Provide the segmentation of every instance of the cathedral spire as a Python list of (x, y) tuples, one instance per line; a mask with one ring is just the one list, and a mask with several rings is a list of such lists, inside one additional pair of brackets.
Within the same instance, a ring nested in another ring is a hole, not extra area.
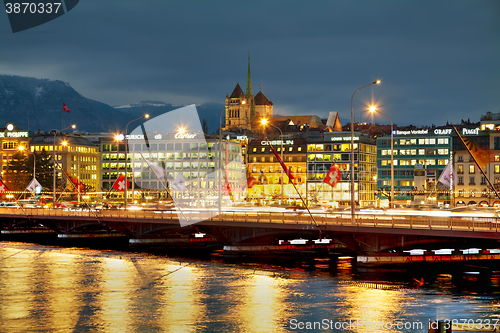
[(245, 94), (247, 98), (251, 98), (253, 97), (251, 81), (250, 61), (250, 54), (249, 52), (248, 59), (248, 70), (247, 79), (246, 94)]

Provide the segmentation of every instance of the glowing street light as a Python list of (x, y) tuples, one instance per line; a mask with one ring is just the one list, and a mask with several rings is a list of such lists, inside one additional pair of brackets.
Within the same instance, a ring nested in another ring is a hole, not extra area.
[[(381, 82), (380, 80), (377, 80), (356, 90), (353, 94), (351, 100), (351, 148), (351, 165), (350, 163), (351, 171), (351, 221), (353, 225), (355, 221), (355, 210), (354, 187), (354, 122), (353, 103), (353, 99), (356, 92), (371, 85), (378, 84), (382, 83)], [(358, 158), (358, 162), (359, 164), (359, 160)]]
[[(33, 197), (36, 193), (35, 181), (36, 177), (35, 178), (36, 170), (36, 160), (35, 153), (33, 150), (33, 157), (34, 161), (33, 168)], [(17, 148), (20, 152), (24, 152), (26, 149), (26, 147), (21, 145)], [(29, 151), (27, 151), (27, 155), (29, 155)]]
[(391, 192), (390, 196), (391, 196), (389, 205), (392, 209), (394, 205), (394, 164), (393, 143), (393, 123), (391, 118), (385, 114), (381, 112), (374, 106), (370, 106), (369, 110), (373, 113), (377, 112), (378, 113), (385, 116), (390, 120), (391, 126), (391, 148), (390, 152), (391, 158)]
[[(280, 134), (281, 149), (280, 156), (281, 154), (281, 159), (283, 162), (283, 135), (282, 130), (278, 127), (268, 122), (269, 121), (265, 118), (263, 118), (261, 119), (261, 123), (264, 127), (267, 125), (269, 125), (279, 130), (281, 135)], [(281, 200), (280, 204), (283, 205), (284, 201), (284, 188), (283, 183), (284, 185), (283, 167), (281, 167)]]

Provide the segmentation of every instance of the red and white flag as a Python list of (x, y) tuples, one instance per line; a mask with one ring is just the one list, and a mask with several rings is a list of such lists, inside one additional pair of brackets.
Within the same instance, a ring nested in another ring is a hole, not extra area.
[(4, 181), (0, 179), (0, 194), (2, 194), (6, 192), (8, 190), (9, 190), (8, 186), (3, 182)]
[(271, 146), (272, 151), (276, 157), (280, 164), (283, 169), (284, 173), (288, 176), (289, 180), (289, 182), (292, 182), (292, 179), (296, 179), (295, 178), (291, 173), (290, 171), (277, 153), (270, 143), (269, 142), (270, 148)]
[(63, 111), (69, 113), (70, 113), (70, 110), (68, 106), (64, 103), (63, 104)]
[(337, 166), (334, 164), (332, 164), (332, 166), (329, 171), (325, 177), (323, 182), (333, 187), (334, 188), (341, 178), (341, 173)]
[(253, 175), (251, 176), (250, 177), (247, 182), (247, 188), (250, 189), (259, 182), (257, 180)]
[(74, 189), (73, 192), (76, 193), (80, 193), (85, 189), (85, 185), (75, 177), (70, 177), (70, 180), (73, 185), (74, 185)]
[(120, 174), (120, 175), (112, 187), (112, 188), (117, 190), (120, 191), (125, 191), (125, 186), (127, 186), (127, 189), (130, 185), (130, 182), (125, 180), (125, 176), (122, 174)]

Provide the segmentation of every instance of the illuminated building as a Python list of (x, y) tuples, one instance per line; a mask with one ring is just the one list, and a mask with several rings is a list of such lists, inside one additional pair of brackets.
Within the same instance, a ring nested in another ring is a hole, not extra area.
[(250, 68), (250, 57), (248, 60), (248, 69), (246, 90), (244, 93), (238, 82), (230, 96), (226, 94), (225, 105), (225, 124), (222, 130), (229, 131), (233, 131), (237, 129), (251, 130), (255, 130), (253, 123), (255, 118), (271, 118), (273, 114), (273, 103), (260, 91), (254, 97), (252, 90), (252, 86)]
[(0, 128), (0, 137), (1, 147), (0, 153), (2, 165), (2, 175), (6, 170), (9, 162), (12, 158), (13, 154), (17, 153), (19, 146), (28, 146), (29, 135), (27, 131), (23, 131), (18, 128), (13, 123), (8, 123), (5, 128)]
[[(174, 192), (176, 202), (182, 202), (187, 206), (199, 205), (203, 208), (216, 205), (219, 197), (218, 184), (218, 136), (206, 136), (202, 133), (182, 132), (184, 133), (151, 133), (146, 144), (143, 135), (128, 135), (127, 178), (133, 185), (132, 191), (128, 190), (130, 197), (134, 195), (134, 200), (141, 200), (148, 194), (152, 199), (167, 198), (165, 187), (169, 187), (179, 172), (186, 181), (186, 189), (180, 193)], [(224, 206), (231, 205), (233, 201), (239, 201), (243, 199), (246, 182), (242, 157), (241, 143), (237, 141), (222, 140), (222, 161), (221, 184), (224, 193), (223, 198)], [(125, 144), (110, 137), (106, 139), (100, 141), (102, 173), (101, 178), (102, 189), (106, 190), (110, 189), (120, 174), (125, 174)], [(158, 176), (167, 178), (167, 183), (159, 178), (148, 165), (146, 160), (159, 167), (164, 168), (166, 174)], [(230, 194), (226, 191), (229, 183)]]
[[(308, 199), (311, 203), (332, 205), (335, 206), (350, 205), (351, 199), (350, 163), (351, 157), (351, 132), (324, 132), (322, 138), (316, 139), (310, 138), (307, 142), (307, 185)], [(362, 207), (375, 203), (376, 181), (376, 149), (375, 141), (360, 132), (355, 132), (354, 141), (354, 172), (355, 202)], [(330, 168), (334, 162), (341, 172), (342, 176), (338, 184), (334, 187), (324, 183), (323, 181)]]
[[(65, 171), (72, 176), (77, 177), (86, 187), (86, 192), (96, 192), (100, 191), (100, 184), (99, 179), (100, 171), (99, 162), (100, 158), (99, 149), (96, 145), (86, 138), (77, 134), (58, 133), (55, 142), (55, 150), (56, 160)], [(34, 135), (29, 142), (31, 152), (40, 152), (44, 150), (52, 156), (54, 149), (54, 136), (53, 132), (41, 132)], [(57, 171), (57, 179), (61, 179), (63, 172)]]
[[(248, 189), (248, 200), (259, 205), (264, 205), (279, 202), (281, 195), (281, 167), (266, 140), (263, 139), (250, 141), (247, 147), (247, 168), (248, 178), (252, 177), (256, 179), (257, 183), (250, 189)], [(306, 150), (307, 148), (305, 139), (283, 139), (283, 153), (284, 161), (294, 178), (293, 182), (305, 200), (306, 188)], [(293, 204), (299, 204), (300, 199), (294, 188), (289, 182), (288, 177), (284, 173), (284, 203)], [(279, 155), (281, 154), (281, 140), (270, 140), (270, 143)]]
[[(394, 142), (394, 186), (395, 196), (394, 201), (395, 205), (409, 205), (416, 195), (424, 200), (430, 193), (436, 181), (450, 160), (452, 151), (451, 128), (423, 128), (425, 129), (394, 130), (393, 134)], [(391, 139), (390, 135), (377, 138), (377, 186), (380, 191), (379, 198), (382, 202), (388, 202), (388, 195), (391, 184), (391, 160), (390, 151)], [(414, 179), (415, 172), (421, 172), (417, 170), (422, 170), (425, 175), (425, 183), (417, 189)], [(441, 204), (450, 204), (448, 193), (437, 196), (437, 202)]]

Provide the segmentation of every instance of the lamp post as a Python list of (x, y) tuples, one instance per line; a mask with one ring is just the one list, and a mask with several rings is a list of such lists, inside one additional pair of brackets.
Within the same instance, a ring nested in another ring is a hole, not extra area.
[(54, 131), (53, 146), (53, 208), (57, 207), (56, 206), (56, 156), (55, 152), (56, 142), (56, 134), (70, 128), (75, 129), (76, 127), (77, 126), (73, 124), (73, 125), (58, 131)]
[(355, 212), (354, 185), (354, 124), (353, 103), (353, 99), (356, 92), (371, 85), (376, 84), (380, 84), (381, 80), (377, 80), (356, 90), (353, 94), (351, 100), (351, 148), (351, 166), (350, 164), (351, 170), (351, 221), (353, 225), (355, 221)]
[(393, 123), (391, 118), (385, 114), (377, 110), (375, 106), (371, 106), (370, 109), (371, 113), (376, 112), (387, 117), (389, 120), (391, 124), (391, 148), (390, 152), (391, 158), (391, 188), (390, 193), (391, 199), (389, 205), (390, 208), (393, 208), (394, 204), (394, 160), (393, 155), (394, 157), (393, 150)]
[[(280, 134), (281, 150), (281, 159), (283, 162), (283, 135), (282, 130), (278, 127), (268, 122), (269, 121), (265, 118), (264, 117), (261, 121), (261, 124), (264, 126), (269, 125), (279, 130), (281, 135)], [(284, 201), (284, 190), (283, 186), (284, 182), (283, 168), (279, 168), (281, 169), (281, 200), (280, 204), (283, 205)], [(306, 200), (307, 202), (307, 198), (306, 196)]]
[[(127, 209), (127, 180), (128, 176), (127, 178), (128, 150), (128, 137), (127, 139), (128, 131), (128, 125), (133, 122), (144, 118), (146, 119), (149, 118), (149, 114), (146, 114), (142, 116), (131, 121), (127, 123), (125, 130), (125, 176), (124, 197), (124, 208)], [(132, 176), (132, 182), (134, 182), (133, 175)]]
[[(222, 161), (221, 157), (222, 153), (222, 115), (226, 112), (226, 108), (220, 113), (219, 122), (219, 149), (218, 170), (218, 180), (219, 196), (218, 205), (219, 215), (221, 212), (222, 195), (221, 190), (221, 169)], [(242, 105), (246, 104), (246, 100), (241, 101)]]

